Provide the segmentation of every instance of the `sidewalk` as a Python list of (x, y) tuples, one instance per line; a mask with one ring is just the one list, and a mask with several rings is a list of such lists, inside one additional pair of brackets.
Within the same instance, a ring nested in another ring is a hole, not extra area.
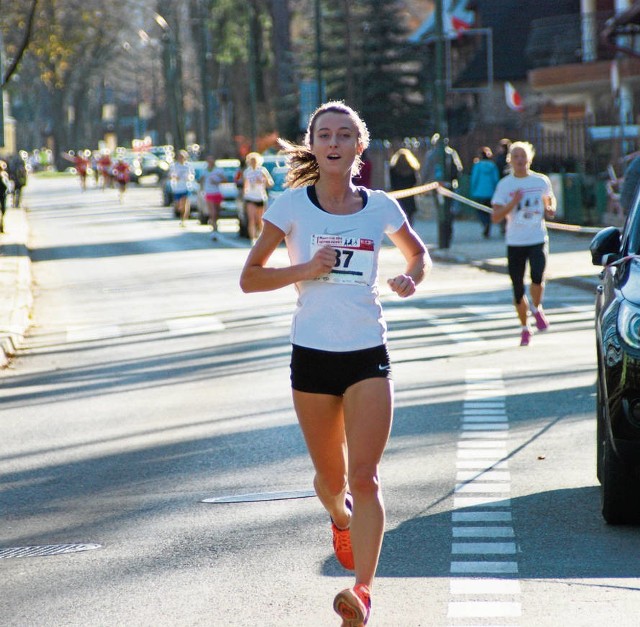
[[(0, 235), (0, 368), (6, 367), (10, 358), (17, 350), (29, 325), (29, 317), (33, 299), (31, 288), (31, 263), (28, 254), (28, 223), (25, 209), (9, 208), (5, 218), (5, 233)], [(436, 219), (420, 217), (416, 221), (415, 228), (427, 244), (434, 262), (470, 264), (490, 271), (506, 273), (506, 246), (497, 226), (492, 225), (492, 237), (488, 240), (483, 239), (479, 223), (471, 218), (454, 222), (453, 238), (449, 249), (437, 249), (438, 239)], [(598, 281), (599, 269), (591, 264), (588, 248), (592, 236), (550, 230), (550, 255), (546, 281), (562, 283), (594, 292)]]
[(5, 232), (0, 234), (0, 368), (6, 367), (10, 358), (17, 350), (29, 325), (29, 317), (32, 304), (31, 265), (27, 247), (28, 237), (28, 225), (25, 209), (8, 208), (6, 213), (4, 223)]

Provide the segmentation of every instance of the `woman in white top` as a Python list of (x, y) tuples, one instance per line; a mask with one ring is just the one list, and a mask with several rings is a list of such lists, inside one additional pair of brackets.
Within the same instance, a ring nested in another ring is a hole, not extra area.
[[(499, 181), (492, 199), (492, 222), (499, 223), (506, 217), (506, 235), (508, 268), (513, 287), (514, 303), (521, 326), (520, 346), (529, 345), (532, 334), (528, 321), (528, 311), (532, 311), (538, 331), (548, 330), (549, 323), (543, 311), (544, 275), (548, 254), (548, 238), (545, 219), (554, 218), (556, 209), (556, 201), (549, 178), (530, 169), (535, 152), (533, 146), (527, 142), (513, 142), (509, 150), (511, 173)], [(525, 294), (524, 279), (527, 260), (529, 263), (531, 280), (530, 291), (532, 303), (530, 304)]]
[(176, 156), (176, 160), (171, 167), (169, 173), (176, 214), (180, 216), (182, 226), (184, 227), (189, 217), (190, 211), (190, 206), (188, 198), (189, 190), (189, 183), (194, 180), (194, 171), (192, 167), (188, 162), (188, 153), (184, 150), (180, 150)]
[(211, 154), (207, 158), (207, 166), (202, 174), (200, 181), (200, 185), (204, 194), (204, 198), (207, 206), (209, 217), (209, 221), (212, 226), (212, 240), (217, 242), (218, 232), (218, 217), (223, 198), (220, 188), (220, 184), (226, 181), (226, 176), (223, 170), (215, 164), (215, 159)]
[(247, 214), (247, 228), (250, 239), (254, 242), (262, 230), (263, 226), (262, 219), (268, 198), (267, 189), (273, 186), (274, 182), (270, 174), (267, 169), (263, 167), (263, 157), (258, 153), (252, 152), (247, 155), (246, 160), (248, 167), (244, 170), (243, 177), (243, 196), (245, 203)]
[[(287, 189), (266, 211), (262, 233), (248, 256), (240, 281), (244, 292), (268, 291), (295, 284), (298, 300), (291, 331), (292, 345), (291, 372), (294, 406), (315, 470), (314, 486), (319, 499), (330, 515), (335, 555), (344, 568), (355, 570), (355, 585), (336, 594), (333, 608), (343, 619), (343, 625), (361, 625), (367, 622), (371, 607), (371, 590), (382, 543), (385, 515), (377, 469), (391, 430), (393, 399), (389, 357), (386, 347), (386, 329), (378, 293), (378, 255), (386, 234), (406, 258), (406, 272), (387, 280), (390, 289), (401, 297), (411, 296), (431, 263), (424, 244), (410, 226), (399, 204), (383, 192), (354, 187), (351, 179), (358, 171), (360, 158), (370, 139), (366, 125), (352, 109), (338, 101), (323, 104), (311, 117), (303, 147), (282, 142), (290, 163)], [(291, 263), (288, 267), (267, 267), (270, 256), (285, 239)]]

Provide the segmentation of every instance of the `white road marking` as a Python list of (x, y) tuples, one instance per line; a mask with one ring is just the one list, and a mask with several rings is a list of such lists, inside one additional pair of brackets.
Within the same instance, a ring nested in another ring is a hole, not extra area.
[(460, 512), (454, 511), (452, 514), (452, 522), (512, 522), (512, 514), (508, 511), (478, 511)]
[[(490, 618), (512, 618), (521, 616), (522, 606), (518, 599), (521, 590), (519, 580), (512, 578), (499, 579), (485, 577), (485, 575), (518, 575), (518, 563), (512, 560), (496, 561), (488, 559), (492, 556), (514, 556), (518, 550), (512, 522), (511, 505), (511, 475), (508, 469), (508, 455), (507, 438), (509, 426), (505, 405), (505, 388), (500, 369), (479, 369), (466, 372), (466, 385), (459, 437), (457, 444), (456, 477), (453, 500), (451, 553), (453, 557), (468, 555), (476, 557), (474, 561), (451, 560), (450, 594), (457, 598), (448, 602), (448, 617), (453, 620), (463, 618), (479, 620)], [(458, 600), (463, 594), (473, 597), (467, 600)], [(495, 541), (512, 538), (511, 542)], [(472, 579), (460, 575), (476, 575)], [(451, 625), (460, 626), (457, 621)]]
[(81, 327), (71, 327), (67, 329), (66, 336), (66, 342), (76, 342), (93, 341), (116, 338), (122, 336), (122, 330), (120, 326), (116, 325), (115, 325), (93, 327), (89, 326)]
[(483, 573), (498, 574), (513, 574), (518, 573), (518, 564), (514, 561), (451, 561), (450, 573), (455, 574), (479, 574)]
[(450, 592), (453, 594), (519, 594), (521, 590), (520, 582), (516, 580), (489, 578), (457, 578), (450, 581)]
[(476, 538), (480, 537), (497, 538), (499, 537), (504, 538), (511, 538), (515, 535), (512, 527), (504, 526), (488, 526), (478, 527), (465, 526), (461, 527), (453, 527), (453, 538)]
[(471, 602), (451, 602), (449, 605), (448, 616), (451, 618), (465, 618), (476, 617), (480, 618), (493, 617), (516, 617), (521, 615), (521, 604), (514, 602), (492, 602), (475, 601)]
[(194, 317), (174, 318), (166, 321), (167, 326), (171, 334), (176, 335), (181, 335), (193, 333), (216, 332), (225, 330), (225, 324), (216, 316), (196, 316)]

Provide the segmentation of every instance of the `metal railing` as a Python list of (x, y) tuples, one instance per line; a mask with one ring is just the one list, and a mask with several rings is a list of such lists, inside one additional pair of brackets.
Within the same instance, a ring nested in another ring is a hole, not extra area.
[(530, 69), (576, 63), (584, 63), (600, 60), (611, 60), (615, 55), (615, 51), (601, 41), (600, 34), (606, 22), (613, 15), (611, 11), (585, 14), (571, 14), (537, 19), (532, 21), (527, 44), (525, 51)]

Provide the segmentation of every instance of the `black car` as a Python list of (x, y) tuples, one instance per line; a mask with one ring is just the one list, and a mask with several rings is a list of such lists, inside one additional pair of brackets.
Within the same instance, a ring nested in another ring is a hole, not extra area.
[(640, 523), (640, 195), (637, 195), (623, 229), (608, 227), (600, 231), (592, 240), (590, 247), (593, 264), (604, 266), (596, 298), (597, 398), (597, 473), (601, 488), (603, 518), (610, 524)]

